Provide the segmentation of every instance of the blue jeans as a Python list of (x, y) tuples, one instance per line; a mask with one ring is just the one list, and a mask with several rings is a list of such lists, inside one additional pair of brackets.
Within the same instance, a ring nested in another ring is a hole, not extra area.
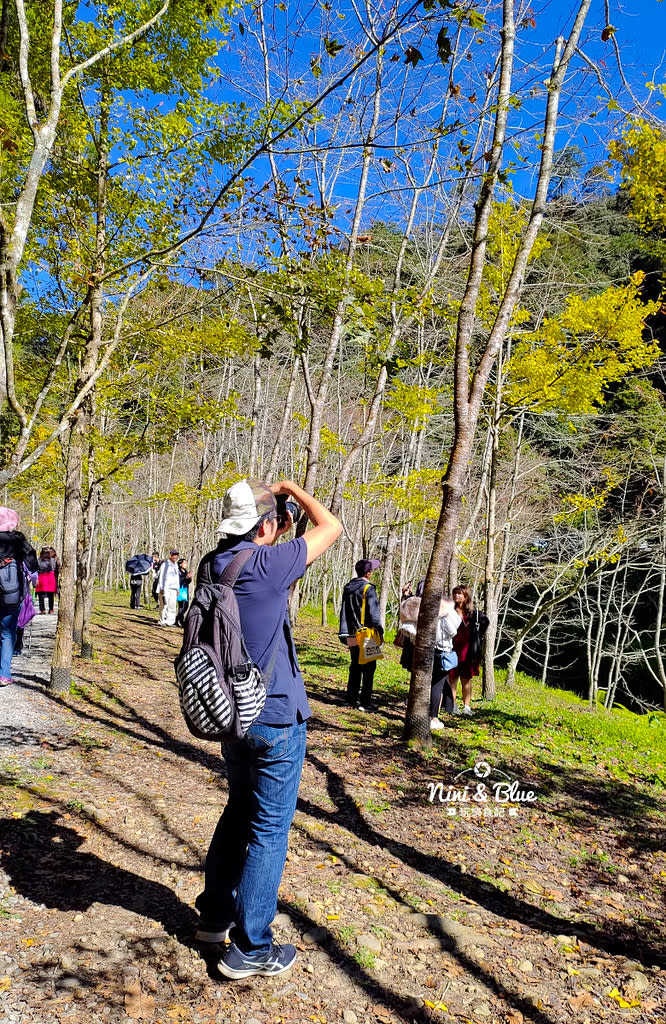
[(288, 726), (252, 725), (242, 742), (222, 746), (227, 769), (229, 795), (227, 804), (214, 833), (206, 859), (204, 890), (195, 902), (202, 919), (211, 930), (222, 929), (235, 921), (231, 937), (242, 953), (259, 954), (269, 951), (272, 943), (271, 923), (276, 913), (278, 892), (286, 858), (289, 831), (295, 810), (306, 746), (306, 722)]
[(0, 678), (11, 679), (11, 662), (14, 651), (17, 624), (20, 606), (0, 606)]

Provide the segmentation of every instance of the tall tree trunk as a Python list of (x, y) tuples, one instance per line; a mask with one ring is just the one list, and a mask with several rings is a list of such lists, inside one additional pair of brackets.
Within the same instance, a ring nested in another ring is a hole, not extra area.
[(299, 358), (294, 355), (287, 394), (284, 404), (282, 416), (266, 473), (266, 481), (274, 482), (280, 461), (284, 456), (284, 445), (292, 415), (294, 398), (300, 363)]
[(383, 66), (383, 51), (379, 51), (376, 60), (375, 87), (370, 125), (364, 139), (363, 157), (352, 222), (341, 290), (333, 316), (333, 320), (323, 363), (316, 389), (310, 376), (308, 362), (304, 355), (302, 364), (307, 393), (311, 408), (310, 422), (307, 446), (308, 458), (303, 488), (310, 493), (314, 493), (318, 479), (321, 447), (321, 433), (325, 415), (326, 403), (336, 355), (340, 345), (344, 322), (351, 296), (351, 279), (367, 192), (369, 175), (374, 158), (374, 144), (378, 128), (381, 106)]
[(469, 272), (458, 315), (454, 362), (454, 432), (443, 488), (442, 503), (420, 611), (404, 734), (405, 739), (427, 747), (431, 744), (429, 721), (429, 700), (434, 644), (440, 596), (450, 567), (460, 518), (463, 487), (480, 411), (490, 374), (505, 338), (522, 289), (527, 263), (543, 220), (552, 168), (559, 99), (568, 63), (575, 52), (591, 0), (581, 1), (567, 44), (558, 38), (553, 67), (548, 86), (540, 168), (529, 219), (515, 255), (511, 271), (492, 327), (473, 371), (470, 363), (472, 343), (477, 325), (476, 312), (485, 264), (491, 211), (503, 156), (512, 92), (515, 29), (513, 0), (504, 0), (503, 12), (500, 78), (490, 159), (481, 187), (476, 209)]
[(662, 688), (664, 712), (666, 709), (666, 663), (663, 652), (661, 640), (664, 627), (664, 614), (666, 603), (666, 453), (663, 459), (660, 483), (661, 495), (661, 510), (659, 538), (658, 592), (654, 647), (657, 669), (657, 678)]
[(258, 471), (258, 463), (261, 405), (263, 385), (262, 372), (262, 356), (258, 353), (253, 360), (253, 397), (250, 432), (250, 447), (248, 463), (248, 477), (256, 478)]
[(84, 574), (81, 585), (81, 630), (80, 635), (81, 657), (85, 659), (93, 659), (93, 648), (91, 626), (92, 610), (97, 563), (97, 537), (101, 496), (101, 484), (93, 483), (89, 492), (87, 505), (84, 515), (84, 528), (85, 543), (81, 567)]
[(499, 588), (496, 574), (495, 561), (497, 536), (496, 531), (497, 479), (499, 452), (501, 390), (500, 382), (501, 367), (498, 363), (498, 381), (496, 392), (495, 407), (491, 430), (492, 434), (491, 459), (488, 486), (486, 536), (486, 554), (484, 568), (484, 603), (489, 622), (484, 644), (482, 693), (484, 700), (494, 700), (496, 692), (494, 664), (494, 655), (497, 633), (497, 619), (499, 607)]
[(72, 669), (73, 634), (78, 526), (78, 520), (81, 508), (81, 483), (82, 475), (84, 414), (80, 412), (71, 428), (68, 448), (63, 513), (63, 534), (61, 567), (59, 577), (59, 592), (58, 617), (50, 676), (50, 688), (57, 692), (68, 692), (71, 683)]
[[(80, 409), (70, 437), (63, 517), (63, 566), (61, 574), (59, 611), (51, 673), (51, 685), (57, 689), (68, 688), (71, 680), (73, 635), (75, 608), (75, 571), (78, 545), (77, 540), (78, 520), (83, 510), (82, 499), (83, 436), (94, 412), (94, 392), (90, 391)], [(94, 263), (91, 275), (92, 282), (89, 293), (90, 327), (76, 386), (77, 393), (94, 378), (102, 342), (104, 307), (104, 287), (102, 282), (106, 261), (106, 229), (109, 129), (109, 90), (104, 65), (100, 73), (100, 118), (97, 145), (96, 184), (96, 225)], [(81, 630), (83, 630), (83, 603), (81, 609)], [(69, 462), (74, 458), (78, 460), (76, 467)]]
[(380, 617), (382, 623), (386, 628), (386, 615), (391, 583), (393, 576), (393, 567), (395, 556), (399, 541), (398, 532), (393, 524), (389, 529), (387, 538), (385, 559), (382, 568), (382, 580), (379, 597)]

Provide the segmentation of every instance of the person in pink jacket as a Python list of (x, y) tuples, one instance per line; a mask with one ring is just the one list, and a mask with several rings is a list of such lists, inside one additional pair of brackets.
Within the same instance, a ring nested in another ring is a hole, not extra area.
[(45, 614), (47, 602), (49, 613), (53, 613), (55, 595), (57, 591), (59, 565), (55, 550), (51, 547), (43, 547), (38, 558), (38, 580), (36, 588), (39, 604), (40, 614)]

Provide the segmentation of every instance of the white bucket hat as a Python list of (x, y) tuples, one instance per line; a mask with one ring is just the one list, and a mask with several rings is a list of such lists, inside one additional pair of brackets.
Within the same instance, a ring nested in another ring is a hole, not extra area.
[(218, 527), (217, 533), (224, 536), (242, 536), (254, 527), (265, 514), (278, 512), (275, 497), (266, 484), (258, 480), (244, 479), (231, 486), (226, 493), (223, 500), (223, 518)]

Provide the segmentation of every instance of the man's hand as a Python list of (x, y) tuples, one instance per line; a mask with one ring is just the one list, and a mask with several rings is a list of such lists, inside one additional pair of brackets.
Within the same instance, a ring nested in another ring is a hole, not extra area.
[[(276, 495), (292, 496), (292, 491), (290, 486), (296, 486), (289, 480), (277, 482), (269, 486), (270, 491)], [(286, 520), (285, 525), (277, 528), (276, 539), (289, 531), (294, 526), (293, 518), (289, 510), (285, 510)]]
[[(342, 531), (342, 526), (335, 516), (316, 499), (291, 480), (284, 480), (269, 486), (273, 494), (284, 494), (292, 497), (304, 511), (313, 526), (303, 536), (307, 549), (307, 564), (309, 565), (317, 558), (324, 553), (340, 535)], [(285, 530), (291, 527), (291, 521)]]
[(269, 488), (272, 493), (277, 495), (278, 494), (293, 495), (293, 491), (292, 488), (298, 488), (294, 482), (287, 480), (282, 481), (270, 485)]

